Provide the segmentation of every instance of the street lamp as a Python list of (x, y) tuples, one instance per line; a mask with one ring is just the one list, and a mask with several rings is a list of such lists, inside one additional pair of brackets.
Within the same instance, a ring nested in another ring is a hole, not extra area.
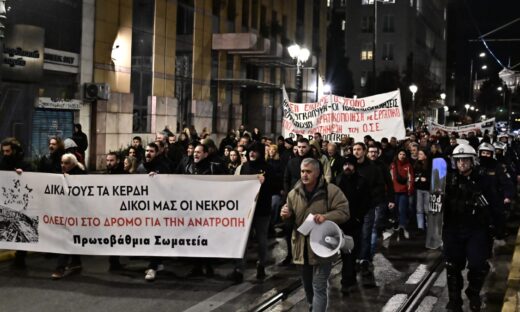
[(323, 92), (324, 94), (328, 94), (331, 93), (331, 85), (329, 84), (325, 84), (323, 87)]
[(302, 72), (303, 64), (309, 59), (310, 55), (310, 51), (306, 48), (301, 48), (298, 44), (294, 44), (290, 46), (289, 45), (288, 50), (290, 57), (296, 60), (297, 65), (296, 80), (296, 87), (297, 91), (296, 98), (296, 102), (302, 102), (302, 90), (303, 78)]
[(443, 106), (444, 112), (444, 116), (443, 120), (444, 118), (443, 122), (444, 120), (443, 124), (446, 125), (447, 117), (447, 115), (449, 111), (449, 107), (445, 105)]
[(411, 126), (411, 130), (414, 131), (415, 110), (415, 94), (418, 90), (418, 89), (417, 85), (413, 84), (412, 83), (409, 87), (409, 89), (412, 94), (412, 115)]

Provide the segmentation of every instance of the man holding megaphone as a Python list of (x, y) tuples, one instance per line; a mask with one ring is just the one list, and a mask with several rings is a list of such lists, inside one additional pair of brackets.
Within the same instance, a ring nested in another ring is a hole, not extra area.
[(338, 253), (326, 258), (316, 255), (311, 248), (309, 235), (304, 235), (297, 230), (306, 220), (310, 214), (314, 215), (313, 220), (316, 224), (321, 224), (328, 220), (340, 224), (346, 222), (349, 218), (349, 204), (343, 192), (336, 186), (328, 183), (323, 179), (318, 160), (307, 158), (301, 162), (301, 178), (289, 193), (287, 199), (287, 203), (282, 209), (280, 215), (284, 220), (293, 218), (295, 225), (292, 235), (292, 254), (294, 263), (302, 266), (302, 281), (308, 302), (311, 306), (311, 311), (326, 311), (328, 298), (328, 280), (332, 267), (332, 263), (339, 257)]

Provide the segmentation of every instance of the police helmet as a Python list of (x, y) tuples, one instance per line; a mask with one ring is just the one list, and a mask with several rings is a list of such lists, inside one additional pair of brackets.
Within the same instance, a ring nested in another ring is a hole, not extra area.
[(503, 150), (504, 154), (506, 152), (507, 148), (507, 144), (504, 143), (499, 141), (497, 141), (493, 143), (493, 145), (496, 151), (497, 150)]
[(477, 154), (474, 148), (468, 144), (459, 144), (453, 149), (452, 156), (452, 168), (456, 170), (456, 160), (459, 159), (467, 158), (471, 158), (474, 165), (478, 164), (477, 163)]
[(482, 143), (478, 146), (478, 153), (480, 157), (481, 152), (484, 151), (488, 151), (494, 154), (495, 154), (495, 148), (492, 144), (486, 142)]
[(509, 142), (509, 135), (506, 133), (501, 133), (497, 135), (497, 141), (500, 141), (500, 139), (505, 138), (507, 143), (508, 140)]

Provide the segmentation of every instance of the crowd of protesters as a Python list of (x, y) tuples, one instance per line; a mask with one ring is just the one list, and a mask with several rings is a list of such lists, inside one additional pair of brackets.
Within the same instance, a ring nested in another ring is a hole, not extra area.
[[(257, 175), (262, 183), (256, 205), (252, 228), (258, 248), (257, 279), (261, 280), (266, 277), (265, 268), (269, 260), (268, 239), (277, 235), (285, 237), (288, 256), (278, 265), (293, 265), (294, 259), (291, 244), (294, 238), (294, 220), (280, 218), (280, 213), (286, 202), (288, 195), (302, 177), (302, 161), (307, 158), (315, 159), (319, 165), (320, 179), (325, 183), (335, 184), (344, 194), (348, 201), (350, 220), (339, 225), (343, 231), (354, 239), (355, 247), (351, 254), (342, 254), (342, 291), (347, 294), (359, 285), (355, 274), (361, 273), (361, 284), (366, 285), (374, 283), (372, 259), (377, 249), (388, 245), (390, 240), (424, 239), (426, 248), (439, 249), (444, 245), (438, 224), (442, 224), (442, 215), (430, 210), (430, 196), (433, 159), (440, 158), (446, 161), (449, 170), (456, 169), (452, 157), (455, 148), (461, 144), (466, 144), (478, 152), (480, 167), (497, 174), (498, 185), (495, 194), (504, 205), (495, 218), (494, 235), (498, 240), (506, 236), (504, 224), (511, 212), (511, 203), (516, 193), (517, 180), (520, 176), (520, 144), (513, 136), (474, 132), (461, 135), (439, 131), (430, 134), (426, 129), (408, 133), (406, 138), (385, 137), (377, 141), (367, 134), (362, 142), (356, 142), (347, 135), (338, 143), (324, 140), (320, 133), (313, 134), (310, 139), (300, 136), (293, 138), (263, 136), (257, 128), (250, 132), (243, 126), (229, 133), (217, 145), (205, 128), (198, 136), (194, 127), (187, 128), (177, 135), (166, 129), (156, 134), (155, 140), (144, 145), (141, 137), (135, 136), (125, 151), (106, 154), (106, 174), (138, 174)], [(84, 157), (88, 145), (86, 137), (81, 131), (81, 125), (76, 125), (74, 137), (70, 138), (51, 137), (48, 142), (48, 154), (37, 160), (37, 168), (27, 162), (21, 145), (14, 137), (2, 140), (2, 157), (0, 161), (0, 170), (32, 171), (69, 174), (85, 174)], [(52, 279), (60, 279), (70, 272), (82, 270), (80, 256), (60, 255)], [(214, 276), (213, 259), (196, 259), (189, 276)], [(151, 258), (144, 279), (154, 281), (163, 267), (162, 258)], [(233, 271), (227, 276), (235, 283), (243, 282), (244, 259), (236, 259)], [(25, 267), (25, 252), (18, 251), (13, 264), (17, 268)], [(109, 258), (109, 270), (119, 270), (123, 268), (116, 255)]]

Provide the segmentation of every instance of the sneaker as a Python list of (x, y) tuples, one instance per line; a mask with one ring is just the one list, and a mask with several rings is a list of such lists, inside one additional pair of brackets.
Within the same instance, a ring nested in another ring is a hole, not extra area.
[(57, 268), (51, 275), (51, 279), (56, 280), (58, 280), (63, 278), (65, 274), (65, 269), (63, 268)]
[(410, 236), (409, 232), (405, 229), (403, 229), (403, 234), (405, 239), (409, 239), (410, 237)]
[(256, 278), (258, 280), (264, 280), (266, 278), (265, 267), (261, 265), (257, 265), (257, 269)]
[(227, 275), (227, 279), (232, 281), (234, 285), (239, 284), (243, 282), (243, 273), (235, 269), (234, 271)]
[(157, 271), (153, 269), (148, 269), (146, 272), (145, 279), (146, 281), (150, 281), (150, 282), (155, 280), (156, 276), (156, 273)]

